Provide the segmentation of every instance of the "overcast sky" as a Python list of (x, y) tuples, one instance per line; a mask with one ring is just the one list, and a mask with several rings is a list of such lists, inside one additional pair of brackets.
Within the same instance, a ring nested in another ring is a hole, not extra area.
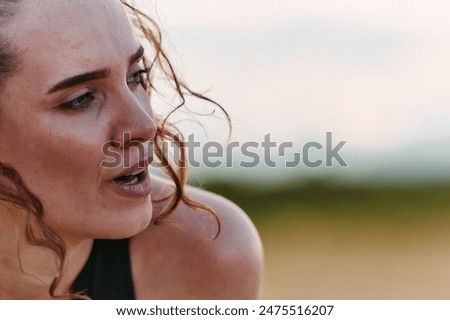
[(377, 0), (365, 1), (239, 0), (218, 1), (212, 0), (165, 0), (156, 2), (161, 20), (177, 63), (185, 77), (199, 89), (212, 89), (209, 94), (224, 104), (234, 120), (236, 140), (260, 140), (269, 131), (277, 140), (302, 142), (324, 139), (325, 132), (332, 131), (336, 139), (348, 141), (348, 151), (386, 154), (416, 146), (438, 144), (445, 149), (450, 149), (450, 13), (450, 3), (446, 1), (392, 1)]

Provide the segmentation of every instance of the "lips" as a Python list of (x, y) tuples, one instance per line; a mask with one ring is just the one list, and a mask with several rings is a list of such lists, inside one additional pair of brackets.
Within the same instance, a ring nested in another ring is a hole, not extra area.
[(150, 159), (146, 159), (148, 160), (143, 160), (141, 161), (137, 164), (125, 170), (124, 170), (118, 175), (113, 178), (113, 180), (120, 182), (129, 183), (139, 178), (140, 175), (146, 170), (150, 163)]
[(142, 176), (142, 173), (144, 173), (145, 169), (141, 169), (136, 171), (135, 171), (130, 174), (126, 175), (123, 175), (115, 179), (114, 180), (118, 183), (122, 183), (128, 185), (136, 184), (137, 183), (141, 180)]
[(148, 159), (142, 161), (135, 165), (127, 169), (122, 171), (120, 174), (115, 176), (109, 183), (115, 193), (122, 197), (133, 198), (139, 198), (146, 197), (150, 195), (152, 190), (148, 167), (151, 161), (152, 160)]

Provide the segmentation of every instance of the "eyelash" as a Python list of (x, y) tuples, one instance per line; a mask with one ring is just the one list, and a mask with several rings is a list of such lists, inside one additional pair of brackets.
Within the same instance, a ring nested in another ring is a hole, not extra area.
[(60, 107), (64, 109), (77, 111), (81, 111), (88, 108), (95, 97), (94, 98), (95, 91), (91, 90), (90, 90), (82, 95), (81, 95), (76, 98), (61, 104)]
[[(95, 98), (95, 90), (89, 90), (89, 91), (69, 101), (65, 102), (60, 105), (61, 108), (70, 110), (79, 111), (89, 108), (92, 102)], [(136, 86), (141, 85), (146, 90), (146, 86), (143, 75), (146, 74), (148, 75), (151, 70), (149, 68), (139, 70), (130, 76), (127, 80), (127, 84), (130, 86)]]
[[(140, 85), (144, 87), (144, 89), (146, 85), (144, 80), (144, 75), (148, 75), (150, 73), (151, 69), (150, 67), (148, 68), (139, 70), (133, 74), (132, 75), (131, 77), (127, 79), (127, 84), (130, 85)], [(131, 78), (132, 80), (130, 81), (129, 79)]]

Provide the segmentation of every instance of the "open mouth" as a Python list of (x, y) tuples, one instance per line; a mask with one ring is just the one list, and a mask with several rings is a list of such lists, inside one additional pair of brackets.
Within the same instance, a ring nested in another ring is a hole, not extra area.
[(145, 179), (145, 174), (146, 170), (147, 169), (143, 168), (130, 173), (131, 174), (121, 176), (113, 180), (117, 183), (121, 185), (134, 185), (139, 183)]
[(134, 199), (144, 198), (148, 201), (148, 196), (151, 195), (152, 187), (149, 170), (149, 161), (143, 160), (134, 166), (123, 171), (118, 173), (116, 177), (112, 177), (108, 184), (112, 189), (115, 193), (123, 197)]

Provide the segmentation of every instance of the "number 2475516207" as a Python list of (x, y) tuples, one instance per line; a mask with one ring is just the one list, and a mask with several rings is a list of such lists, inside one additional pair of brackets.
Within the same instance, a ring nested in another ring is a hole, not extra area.
[(334, 307), (333, 305), (326, 305), (328, 306), (323, 305), (319, 306), (320, 305), (310, 305), (306, 306), (296, 305), (271, 305), (267, 306), (261, 305), (259, 308), (259, 315), (262, 316), (266, 315), (303, 316), (312, 316), (316, 315), (318, 316), (331, 315)]

